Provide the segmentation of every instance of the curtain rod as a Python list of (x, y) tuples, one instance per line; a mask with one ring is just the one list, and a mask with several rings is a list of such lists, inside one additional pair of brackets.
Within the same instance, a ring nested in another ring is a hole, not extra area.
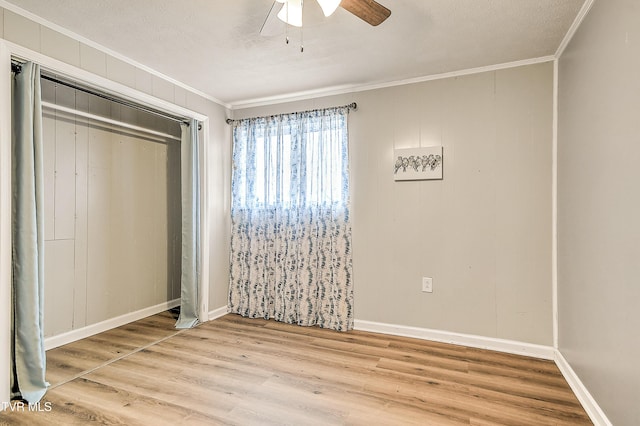
[[(311, 113), (321, 111), (328, 109), (337, 108), (345, 108), (349, 110), (357, 110), (357, 105), (356, 101), (346, 105), (335, 107), (324, 108), (318, 109), (314, 109), (296, 112), (294, 113), (302, 114), (307, 113)], [(292, 113), (285, 113), (283, 114), (277, 114), (264, 117), (256, 117), (248, 118), (249, 120), (259, 118), (271, 118), (282, 115), (287, 115)], [(225, 123), (231, 125), (244, 119), (236, 119), (238, 120), (227, 118)]]
[[(189, 121), (184, 117), (177, 116), (151, 108), (145, 106), (137, 103), (113, 96), (81, 86), (77, 84), (57, 78), (52, 75), (51, 76), (47, 70), (41, 71), (41, 79), (47, 80), (88, 94), (93, 95), (106, 100), (135, 109), (177, 122), (189, 125)], [(20, 73), (22, 70), (22, 63), (12, 58), (11, 63), (11, 68), (13, 72)], [(198, 122), (198, 130), (201, 130), (201, 124)]]

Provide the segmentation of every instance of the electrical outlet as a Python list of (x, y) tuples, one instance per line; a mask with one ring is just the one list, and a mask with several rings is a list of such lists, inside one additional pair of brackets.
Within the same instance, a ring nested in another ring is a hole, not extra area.
[(433, 285), (432, 278), (430, 277), (423, 277), (422, 280), (422, 291), (425, 292), (431, 293), (433, 290)]

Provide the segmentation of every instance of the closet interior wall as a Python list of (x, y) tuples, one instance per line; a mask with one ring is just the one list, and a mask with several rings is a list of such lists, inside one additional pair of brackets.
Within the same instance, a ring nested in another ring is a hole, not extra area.
[[(162, 138), (83, 118), (69, 113), (43, 108), (44, 163), (45, 173), (45, 337), (51, 337), (143, 309), (178, 299), (180, 295), (181, 216), (180, 203), (180, 141)], [(180, 137), (180, 127), (178, 123), (42, 79), (42, 97), (45, 101)]]

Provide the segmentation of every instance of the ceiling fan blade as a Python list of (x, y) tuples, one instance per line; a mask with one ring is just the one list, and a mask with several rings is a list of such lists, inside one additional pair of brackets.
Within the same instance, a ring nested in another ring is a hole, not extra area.
[(342, 0), (340, 6), (363, 20), (373, 26), (377, 26), (386, 20), (391, 14), (390, 10), (373, 0)]
[(284, 33), (284, 28), (286, 24), (280, 20), (277, 16), (283, 6), (283, 4), (276, 1), (275, 0), (264, 22), (260, 31), (260, 35), (269, 37), (270, 36), (278, 35)]

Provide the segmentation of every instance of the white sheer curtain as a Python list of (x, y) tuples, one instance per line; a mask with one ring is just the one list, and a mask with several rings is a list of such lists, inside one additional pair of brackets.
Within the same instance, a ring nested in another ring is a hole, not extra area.
[(316, 111), (234, 121), (233, 175), (232, 182), (232, 231), (231, 242), (229, 311), (250, 317), (273, 318), (279, 321), (308, 326), (313, 325), (343, 331), (353, 329), (353, 304), (351, 226), (349, 212), (349, 183), (347, 122), (349, 107), (342, 107)]

